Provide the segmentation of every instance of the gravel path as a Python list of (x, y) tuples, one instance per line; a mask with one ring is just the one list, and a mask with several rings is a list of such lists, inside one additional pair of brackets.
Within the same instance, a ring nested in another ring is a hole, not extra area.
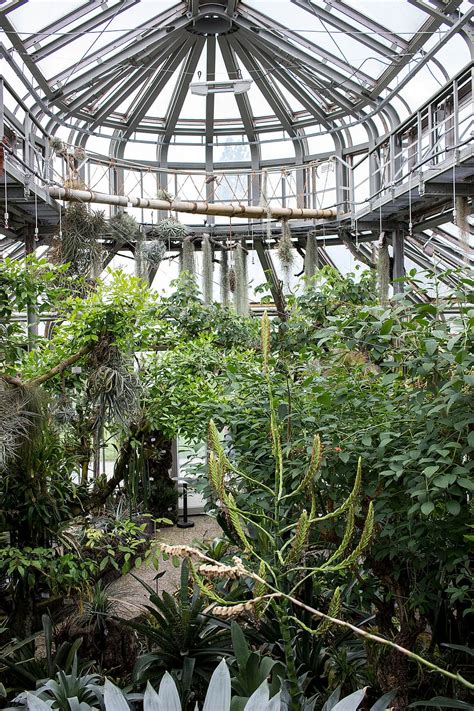
[[(117, 603), (116, 613), (126, 618), (136, 617), (143, 609), (148, 600), (148, 595), (144, 587), (130, 573), (112, 582), (109, 587), (110, 597)], [(211, 540), (221, 535), (221, 530), (216, 521), (208, 516), (196, 516), (191, 519), (196, 525), (192, 528), (179, 528), (175, 526), (161, 529), (157, 534), (157, 540), (173, 545), (192, 545), (194, 541)], [(138, 569), (134, 569), (133, 574), (156, 590), (158, 584), (158, 592), (166, 591), (172, 593), (178, 589), (180, 582), (180, 568), (175, 568), (170, 560), (165, 561), (160, 558), (159, 571), (151, 566), (143, 565)], [(159, 580), (155, 580), (156, 573), (165, 571), (165, 573)]]

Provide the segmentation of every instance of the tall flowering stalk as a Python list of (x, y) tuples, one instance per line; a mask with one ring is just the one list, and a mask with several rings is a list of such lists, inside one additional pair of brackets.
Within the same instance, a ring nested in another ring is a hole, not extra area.
[[(296, 624), (309, 631), (293, 614), (293, 597), (297, 596), (300, 587), (306, 580), (330, 572), (341, 571), (355, 563), (369, 543), (373, 532), (374, 513), (372, 502), (369, 506), (362, 534), (357, 545), (352, 542), (355, 526), (355, 515), (361, 484), (361, 468), (359, 464), (351, 494), (336, 510), (321, 516), (317, 515), (316, 494), (316, 481), (320, 473), (322, 450), (319, 434), (314, 435), (311, 456), (305, 473), (298, 484), (289, 490), (285, 470), (281, 431), (272, 387), (271, 346), (271, 330), (269, 316), (265, 311), (261, 325), (262, 372), (266, 385), (270, 414), (270, 432), (275, 473), (272, 487), (243, 472), (231, 462), (221, 443), (218, 430), (212, 420), (209, 425), (208, 448), (209, 453), (208, 470), (216, 504), (224, 516), (235, 540), (239, 541), (246, 563), (245, 573), (241, 561), (236, 564), (240, 571), (239, 576), (247, 575), (250, 570), (255, 581), (252, 600), (228, 603), (213, 589), (213, 579), (224, 572), (208, 566), (192, 567), (196, 582), (217, 606), (212, 612), (226, 617), (251, 611), (255, 614), (262, 614), (266, 606), (271, 605), (278, 621), (283, 642), (288, 673), (288, 684), (294, 710), (300, 707), (301, 695), (294, 658), (291, 625)], [(308, 567), (303, 562), (312, 530), (321, 523), (346, 516), (345, 534), (337, 550), (324, 562), (318, 566)], [(271, 514), (254, 507), (241, 509), (232, 492), (232, 483), (235, 479), (245, 483), (252, 491), (260, 491), (274, 501)], [(339, 613), (341, 599), (340, 590), (336, 587), (329, 608), (330, 618)], [(307, 499), (311, 505), (288, 522), (288, 513), (298, 508), (294, 505), (301, 499)], [(311, 633), (323, 634), (331, 624), (328, 618)], [(226, 577), (234, 577), (230, 570), (225, 570)]]

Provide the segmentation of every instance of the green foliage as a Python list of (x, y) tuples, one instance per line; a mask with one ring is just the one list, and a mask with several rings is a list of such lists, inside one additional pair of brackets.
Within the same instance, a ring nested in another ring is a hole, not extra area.
[(219, 659), (230, 654), (230, 636), (225, 628), (220, 627), (204, 613), (207, 603), (206, 598), (196, 589), (190, 593), (190, 579), (188, 566), (185, 561), (182, 566), (180, 589), (175, 597), (166, 592), (159, 596), (150, 586), (144, 585), (148, 592), (150, 603), (147, 607), (149, 618), (148, 623), (126, 623), (145, 637), (152, 651), (138, 660), (134, 675), (137, 682), (149, 679), (157, 681), (167, 669), (180, 677), (184, 690), (186, 687), (186, 677), (192, 677), (194, 673), (200, 679), (209, 680), (212, 670)]
[(124, 518), (115, 518), (103, 517), (92, 521), (83, 529), (79, 535), (83, 556), (94, 563), (99, 574), (112, 568), (124, 574), (128, 572), (134, 567), (139, 566), (145, 561), (153, 557), (153, 543), (145, 533), (146, 523), (138, 524), (132, 520)]
[(26, 347), (27, 337), (25, 324), (11, 318), (16, 312), (20, 313), (32, 308), (39, 314), (51, 311), (66, 297), (67, 293), (64, 277), (65, 266), (54, 266), (44, 258), (38, 258), (33, 255), (28, 255), (22, 260), (14, 260), (7, 258), (0, 263), (0, 369), (14, 374), (16, 365), (21, 361)]

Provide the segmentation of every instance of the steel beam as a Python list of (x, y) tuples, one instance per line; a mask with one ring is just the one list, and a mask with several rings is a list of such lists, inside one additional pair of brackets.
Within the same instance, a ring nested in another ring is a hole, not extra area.
[(375, 83), (374, 78), (346, 62), (330, 52), (299, 34), (289, 29), (272, 18), (246, 6), (245, 11), (245, 15), (249, 18), (254, 20), (258, 25), (266, 27), (267, 29), (280, 34), (298, 44), (322, 58), (324, 62), (334, 65), (343, 71), (348, 72), (350, 76), (358, 79), (371, 85)]
[(182, 108), (191, 82), (204, 47), (205, 37), (196, 37), (193, 45), (192, 45), (187, 58), (183, 66), (167, 111), (165, 123), (165, 129), (162, 141), (167, 145), (171, 139)]
[[(72, 94), (88, 85), (92, 85), (94, 81), (110, 70), (128, 64), (132, 66), (134, 61), (142, 63), (144, 56), (161, 42), (167, 42), (170, 38), (170, 26), (164, 26), (150, 32), (139, 40), (131, 43), (126, 48), (89, 70), (77, 76), (73, 79), (69, 79), (65, 85), (54, 93), (53, 100), (66, 97)], [(181, 8), (182, 4), (180, 2), (179, 9), (168, 20), (173, 23), (171, 32), (178, 31), (186, 27), (190, 22), (189, 18), (182, 15)], [(77, 68), (73, 67), (75, 74)]]
[(291, 0), (292, 3), (309, 12), (321, 20), (326, 22), (340, 31), (346, 34), (362, 44), (367, 46), (379, 54), (387, 58), (393, 59), (393, 50), (372, 37), (372, 35), (366, 34), (362, 34), (351, 24), (336, 16), (327, 10), (315, 5), (309, 0)]
[(332, 82), (344, 84), (346, 89), (351, 91), (367, 101), (371, 102), (371, 98), (361, 93), (361, 88), (360, 83), (353, 81), (350, 77), (343, 74), (311, 56), (311, 55), (292, 44), (277, 34), (259, 26), (257, 33), (252, 29), (255, 25), (255, 21), (247, 17), (245, 13), (240, 10), (238, 17), (234, 21), (236, 25), (245, 30), (247, 35), (252, 38), (252, 44), (263, 44), (266, 48), (282, 57), (285, 61), (289, 61), (294, 65), (300, 63), (307, 66), (319, 75), (325, 76)]
[[(101, 10), (98, 14), (71, 30), (71, 34), (66, 33), (62, 34), (43, 46), (31, 53), (31, 58), (36, 62), (38, 62), (74, 41), (79, 37), (84, 35), (108, 21), (113, 19), (122, 12), (137, 4), (140, 0), (120, 0), (117, 4)], [(62, 18), (57, 23), (53, 23), (55, 29), (50, 29), (46, 28), (38, 33), (35, 37), (40, 38), (33, 41), (29, 38), (29, 46), (37, 44), (43, 34), (47, 36), (51, 33), (54, 33), (78, 19), (79, 13), (85, 6), (84, 6)], [(86, 12), (90, 12), (94, 7), (103, 5), (102, 0), (93, 4)]]
[(130, 116), (127, 120), (128, 127), (123, 134), (123, 139), (126, 140), (134, 130), (136, 130), (140, 122), (145, 116), (148, 110), (171, 78), (173, 74), (188, 52), (193, 41), (188, 37), (183, 37), (178, 46), (177, 51), (172, 53), (163, 65), (157, 70), (150, 80), (149, 87), (139, 99)]

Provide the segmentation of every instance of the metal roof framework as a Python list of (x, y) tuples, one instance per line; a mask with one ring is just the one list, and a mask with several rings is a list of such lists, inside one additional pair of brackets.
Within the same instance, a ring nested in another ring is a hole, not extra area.
[[(108, 32), (120, 18), (131, 17), (142, 0), (87, 0), (33, 33), (17, 31), (15, 14), (34, 0), (9, 0), (0, 7), (0, 26), (5, 33), (0, 52), (6, 64), (18, 74), (29, 116), (29, 130), (53, 136), (60, 128), (69, 130), (69, 143), (85, 147), (96, 133), (109, 137), (109, 158), (121, 160), (140, 134), (156, 142), (155, 164), (164, 170), (173, 165), (168, 151), (178, 137), (182, 144), (200, 139), (206, 154), (201, 168), (211, 175), (215, 167), (216, 146), (228, 136), (243, 135), (249, 147), (248, 167), (255, 172), (262, 169), (262, 140), (273, 134), (276, 140), (283, 129), (294, 150), (294, 164), (300, 165), (313, 158), (308, 143), (308, 136), (331, 135), (338, 157), (374, 148), (383, 137), (399, 127), (401, 110), (411, 113), (415, 110), (399, 92), (426, 66), (449, 82), (451, 78), (437, 54), (454, 36), (461, 36), (474, 59), (473, 10), (460, 0), (403, 0), (401, 4), (417, 9), (421, 21), (410, 35), (398, 33), (358, 9), (361, 4), (345, 0), (287, 0), (333, 38), (334, 50), (304, 33), (288, 29), (283, 23), (242, 0), (182, 0), (147, 18), (122, 32)], [(217, 118), (214, 95), (207, 95), (202, 119), (183, 114), (190, 84), (203, 60), (206, 80), (214, 80), (221, 64), (229, 80), (248, 75), (271, 111), (261, 115), (247, 94), (234, 97), (239, 115)], [(425, 236), (449, 266), (456, 262), (456, 250), (447, 251), (438, 214), (420, 221), (417, 234)], [(72, 50), (79, 36), (91, 38), (87, 50), (56, 71), (43, 69), (58, 52)], [(382, 70), (377, 74), (350, 60), (343, 48), (346, 37), (364, 54), (378, 59)], [(413, 236), (406, 250), (421, 267), (428, 261)], [(368, 139), (362, 145), (354, 138), (353, 129), (362, 126)], [(14, 253), (12, 235), (5, 230), (4, 252)], [(32, 83), (20, 74), (22, 62), (32, 77)]]

